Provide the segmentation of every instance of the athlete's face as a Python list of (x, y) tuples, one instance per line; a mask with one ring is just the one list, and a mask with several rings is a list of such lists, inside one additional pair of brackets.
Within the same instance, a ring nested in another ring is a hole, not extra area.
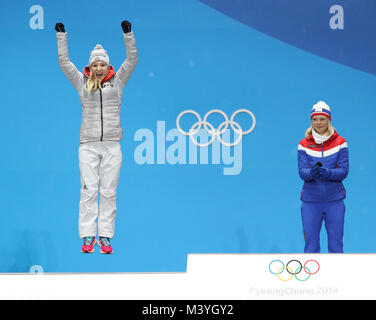
[(328, 128), (328, 118), (324, 116), (320, 115), (319, 115), (312, 117), (312, 126), (313, 128), (317, 133), (321, 135), (325, 134)]
[(109, 71), (109, 66), (103, 61), (99, 60), (92, 63), (91, 67), (91, 71), (95, 76), (98, 81), (102, 81), (107, 75)]

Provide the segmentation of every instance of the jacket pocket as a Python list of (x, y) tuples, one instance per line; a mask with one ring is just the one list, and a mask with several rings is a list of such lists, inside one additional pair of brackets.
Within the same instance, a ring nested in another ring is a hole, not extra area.
[(341, 185), (342, 193), (343, 191), (344, 196), (346, 196), (346, 191), (343, 185)]

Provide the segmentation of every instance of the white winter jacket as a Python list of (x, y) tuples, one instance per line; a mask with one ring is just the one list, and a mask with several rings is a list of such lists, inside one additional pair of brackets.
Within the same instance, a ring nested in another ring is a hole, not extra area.
[(59, 63), (62, 70), (79, 94), (81, 102), (82, 114), (82, 118), (80, 134), (80, 143), (92, 141), (105, 141), (112, 140), (117, 141), (121, 140), (123, 133), (121, 126), (120, 118), (121, 100), (124, 87), (134, 70), (138, 60), (136, 44), (133, 32), (123, 34), (126, 48), (126, 59), (116, 73), (111, 65), (110, 71), (106, 78), (102, 81), (102, 90), (99, 89), (94, 92), (88, 93), (87, 84), (89, 73), (89, 66), (85, 67), (84, 72), (78, 71), (74, 64), (69, 60), (67, 36), (66, 32), (57, 32), (58, 57)]

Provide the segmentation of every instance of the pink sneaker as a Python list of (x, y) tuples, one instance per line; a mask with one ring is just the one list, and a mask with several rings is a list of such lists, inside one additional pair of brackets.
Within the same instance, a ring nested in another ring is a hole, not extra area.
[(99, 237), (98, 244), (100, 247), (102, 255), (103, 254), (112, 254), (113, 252), (113, 250), (111, 246), (109, 238), (105, 237)]
[(94, 252), (94, 247), (96, 243), (96, 238), (94, 237), (85, 237), (84, 239), (84, 243), (81, 250), (82, 253), (90, 253)]

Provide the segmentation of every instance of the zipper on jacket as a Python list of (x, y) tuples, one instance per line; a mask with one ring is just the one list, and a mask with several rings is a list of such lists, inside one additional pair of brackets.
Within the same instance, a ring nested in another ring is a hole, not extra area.
[(101, 88), (99, 88), (100, 92), (100, 96), (101, 112), (101, 136), (100, 141), (104, 140), (103, 139), (103, 109), (102, 96), (102, 92)]

